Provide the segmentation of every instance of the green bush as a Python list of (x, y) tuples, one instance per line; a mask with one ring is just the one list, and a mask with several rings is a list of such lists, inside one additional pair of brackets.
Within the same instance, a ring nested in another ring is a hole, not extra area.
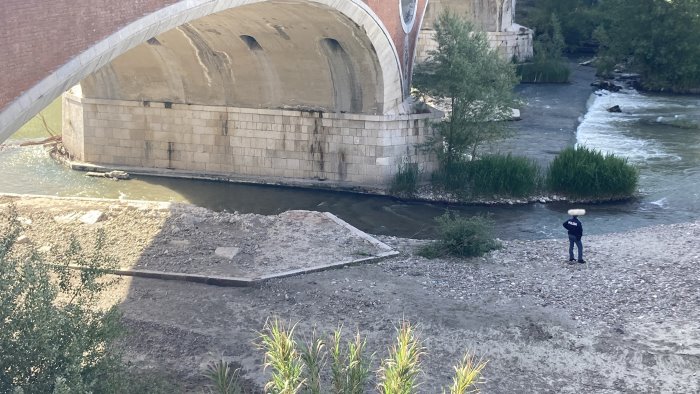
[(390, 190), (391, 193), (396, 195), (408, 197), (413, 196), (417, 190), (417, 186), (419, 181), (420, 173), (417, 163), (403, 163), (399, 165), (398, 171), (393, 178)]
[(639, 174), (637, 169), (628, 163), (626, 159), (617, 157), (612, 154), (603, 155), (600, 151), (580, 146), (575, 148), (568, 148), (561, 152), (551, 163), (547, 175), (547, 185), (552, 192), (560, 193), (570, 198), (602, 200), (631, 198), (637, 190)]
[(473, 195), (488, 196), (520, 197), (529, 196), (536, 192), (540, 184), (540, 168), (534, 160), (524, 157), (508, 155), (488, 155), (467, 163), (464, 167), (469, 187)]
[(438, 239), (432, 243), (422, 248), (418, 251), (419, 255), (429, 258), (435, 258), (450, 255), (462, 257), (468, 257), (481, 256), (490, 251), (501, 248), (500, 243), (493, 236), (493, 229), (494, 223), (492, 219), (484, 216), (475, 216), (467, 218), (460, 217), (458, 214), (447, 212), (435, 220), (438, 222)]
[[(74, 393), (98, 392), (103, 393), (118, 392), (120, 362), (111, 345), (121, 332), (118, 312), (114, 307), (104, 311), (97, 306), (98, 296), (114, 282), (105, 278), (100, 268), (111, 265), (111, 260), (101, 253), (104, 238), (98, 237), (93, 251), (85, 251), (75, 239), (71, 240), (67, 249), (59, 258), (55, 265), (47, 265), (31, 246), (17, 243), (22, 230), (13, 206), (0, 214), (0, 323), (0, 392), (31, 393), (69, 392)], [(77, 264), (87, 267), (84, 271), (77, 272), (67, 268), (67, 264)]]
[(564, 83), (569, 82), (570, 70), (566, 63), (559, 60), (546, 60), (546, 61), (518, 64), (516, 70), (517, 74), (521, 79), (521, 83)]

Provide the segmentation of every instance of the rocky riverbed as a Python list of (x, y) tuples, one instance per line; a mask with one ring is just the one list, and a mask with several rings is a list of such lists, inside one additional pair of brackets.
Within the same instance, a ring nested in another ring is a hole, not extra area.
[[(264, 358), (253, 342), (267, 319), (274, 316), (297, 324), (298, 334), (327, 333), (342, 324), (347, 335), (357, 330), (366, 337), (369, 350), (375, 353), (374, 368), (386, 354), (400, 320), (406, 319), (417, 325), (427, 351), (423, 361), (421, 393), (438, 393), (451, 379), (452, 367), (466, 349), (488, 361), (482, 390), (486, 393), (696, 393), (700, 391), (700, 251), (694, 246), (700, 236), (700, 221), (638, 229), (632, 232), (584, 237), (586, 264), (569, 265), (563, 230), (561, 239), (504, 242), (504, 248), (481, 258), (427, 260), (413, 253), (424, 241), (383, 236), (378, 238), (401, 253), (398, 257), (373, 263), (267, 281), (256, 287), (228, 288), (173, 281), (125, 277), (104, 299), (105, 304), (118, 303), (131, 333), (122, 343), (127, 359), (136, 370), (160, 373), (192, 392), (199, 392), (205, 381), (200, 375), (208, 362), (223, 357), (243, 367), (243, 376), (252, 386), (261, 388), (267, 376), (261, 365)], [(58, 239), (55, 232), (70, 229), (88, 241), (97, 227), (104, 229), (110, 248), (108, 253), (145, 264), (163, 257), (145, 253), (154, 242), (188, 241), (188, 255), (196, 256), (211, 245), (195, 234), (218, 234), (222, 217), (243, 227), (272, 228), (310, 238), (306, 216), (298, 216), (296, 226), (280, 226), (286, 216), (240, 215), (179, 206), (176, 211), (159, 204), (144, 203), (135, 207), (115, 200), (103, 203), (107, 219), (90, 225), (77, 220), (59, 224), (38, 226), (44, 216), (55, 220), (76, 211), (74, 200), (13, 199), (39, 246)], [(352, 255), (358, 249), (346, 232), (326, 233), (326, 247)], [(197, 231), (190, 232), (168, 218), (181, 218), (184, 212)], [(319, 254), (319, 250), (293, 251), (297, 259)], [(205, 258), (176, 261), (194, 267), (209, 261)], [(96, 208), (83, 202), (85, 211)], [(250, 245), (259, 241), (253, 233)]]

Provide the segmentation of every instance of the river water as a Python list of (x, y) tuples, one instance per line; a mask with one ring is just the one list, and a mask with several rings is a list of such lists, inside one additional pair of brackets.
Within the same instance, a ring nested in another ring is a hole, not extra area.
[[(576, 143), (625, 157), (641, 169), (640, 197), (631, 202), (576, 206), (588, 209), (588, 215), (582, 218), (587, 233), (598, 234), (632, 229), (648, 225), (696, 220), (700, 207), (700, 97), (642, 94), (629, 89), (618, 93), (598, 92), (590, 94), (591, 71), (577, 70), (570, 85), (528, 85), (519, 89), (524, 98), (523, 121), (512, 123), (517, 136), (502, 143), (498, 149), (528, 155), (545, 164), (563, 147)], [(189, 202), (207, 208), (245, 213), (275, 214), (291, 209), (329, 211), (368, 233), (420, 238), (431, 237), (434, 233), (434, 219), (448, 209), (447, 205), (399, 201), (392, 198), (325, 191), (140, 176), (128, 181), (88, 178), (53, 162), (40, 147), (22, 148), (10, 146), (0, 149), (0, 192), (66, 196), (76, 196)], [(570, 206), (564, 203), (536, 204), (520, 206), (450, 206), (449, 209), (466, 215), (490, 213), (497, 222), (496, 233), (502, 239), (533, 239), (563, 236), (562, 223)], [(5, 143), (12, 144), (36, 135), (39, 128), (35, 121)], [(60, 103), (48, 109), (50, 124), (60, 122)], [(608, 113), (606, 108), (619, 104), (623, 113)]]

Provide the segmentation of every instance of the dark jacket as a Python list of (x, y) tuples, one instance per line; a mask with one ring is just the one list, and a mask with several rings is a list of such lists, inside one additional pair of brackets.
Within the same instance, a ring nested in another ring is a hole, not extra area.
[(568, 234), (571, 235), (578, 237), (576, 238), (581, 238), (583, 234), (583, 230), (581, 222), (575, 217), (572, 217), (563, 223), (563, 227), (567, 229), (568, 230)]

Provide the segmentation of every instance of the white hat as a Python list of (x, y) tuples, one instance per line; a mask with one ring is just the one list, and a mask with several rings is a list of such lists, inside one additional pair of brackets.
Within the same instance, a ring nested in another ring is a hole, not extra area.
[(582, 216), (586, 214), (586, 210), (584, 209), (570, 209), (569, 211), (568, 209), (568, 214), (572, 216)]

